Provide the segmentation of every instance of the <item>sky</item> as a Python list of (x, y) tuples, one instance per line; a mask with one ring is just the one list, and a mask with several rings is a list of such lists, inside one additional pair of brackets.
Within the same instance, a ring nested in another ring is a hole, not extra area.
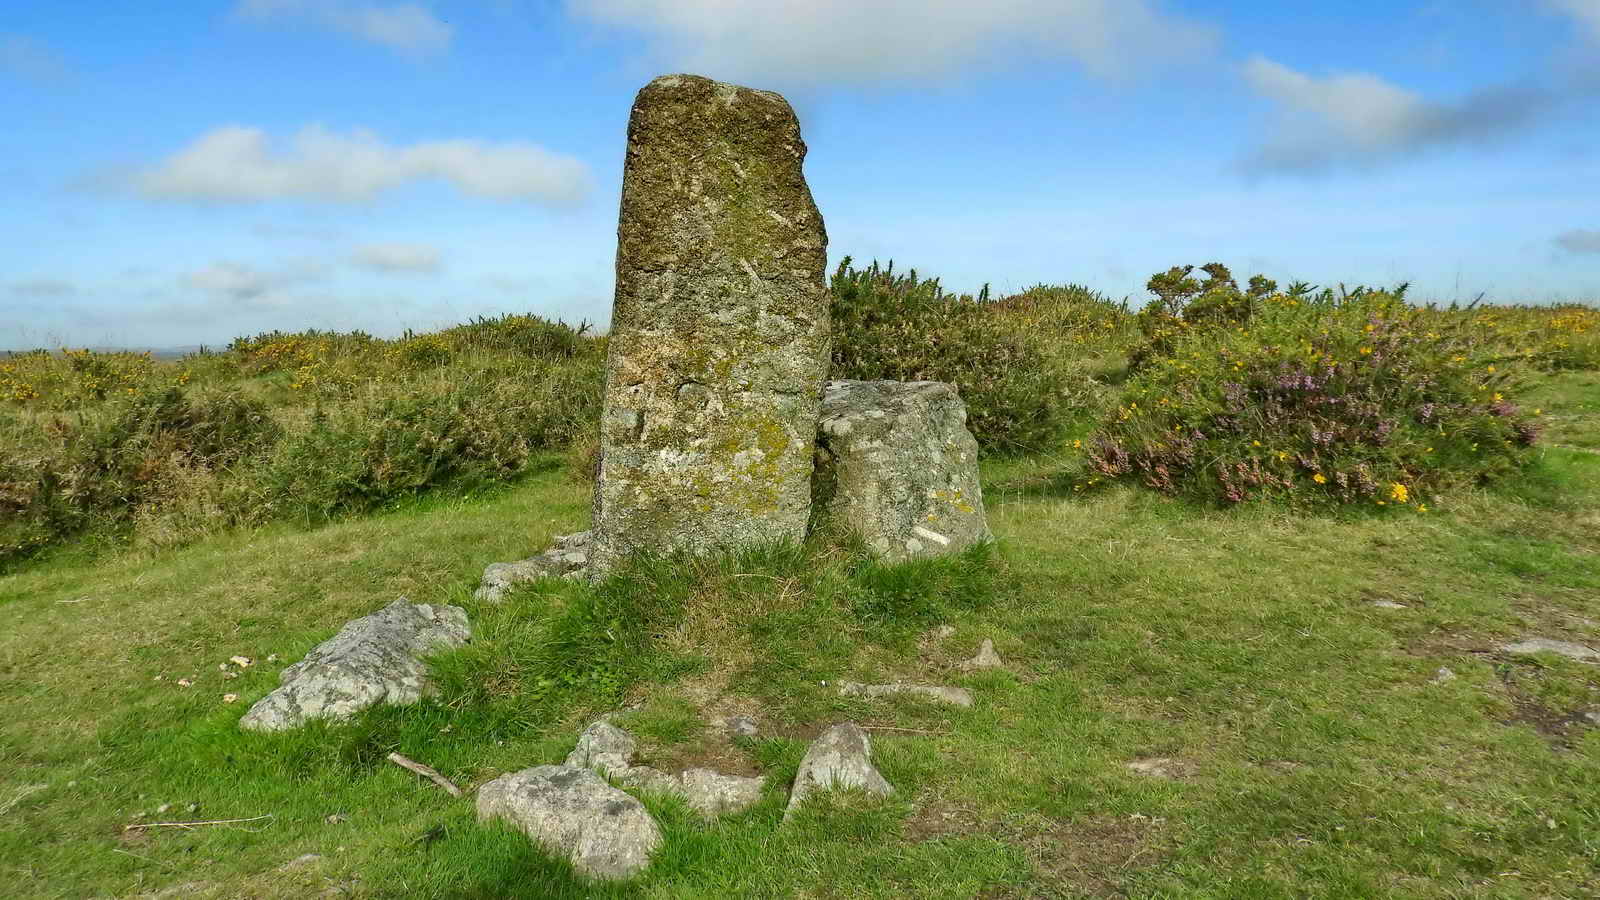
[(1173, 265), (1222, 261), (1236, 272), (1323, 285), (1411, 281), (1414, 299), (1517, 302), (1600, 301), (1600, 0), (984, 0), (171, 0), (154, 4), (11, 1), (0, 24), (0, 347), (225, 345), (231, 338), (276, 329), (360, 329), (383, 336), (516, 311), (605, 326), (609, 318), (626, 120), (636, 90), (659, 73), (690, 72), (782, 92), (797, 109), (809, 151), (804, 171), (828, 226), (831, 259), (892, 260), (962, 290), (1018, 291), (1039, 283), (1075, 283), (1142, 304), (1146, 278)]

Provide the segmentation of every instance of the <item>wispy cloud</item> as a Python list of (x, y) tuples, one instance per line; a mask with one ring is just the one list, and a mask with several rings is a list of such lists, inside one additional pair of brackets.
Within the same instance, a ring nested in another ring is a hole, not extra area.
[(441, 252), (435, 247), (423, 244), (386, 243), (367, 245), (356, 248), (351, 258), (352, 263), (362, 268), (388, 274), (417, 273), (430, 273), (439, 270), (441, 261)]
[(210, 202), (247, 202), (285, 198), (338, 203), (369, 202), (381, 193), (412, 182), (437, 178), (470, 195), (503, 200), (519, 200), (559, 207), (575, 206), (585, 198), (590, 180), (587, 166), (579, 160), (524, 142), (497, 143), (466, 139), (422, 142), (406, 146), (389, 145), (367, 130), (340, 134), (315, 126), (303, 129), (281, 149), (273, 149), (265, 132), (256, 128), (230, 126), (214, 129), (155, 167), (124, 176), (134, 189), (150, 198)]
[(1600, 230), (1575, 229), (1564, 232), (1553, 239), (1557, 248), (1569, 254), (1600, 254)]
[(78, 289), (76, 285), (68, 281), (56, 279), (32, 279), (10, 283), (9, 288), (12, 293), (22, 296), (42, 298), (56, 298), (68, 296), (77, 293)]
[(231, 261), (221, 261), (183, 275), (180, 280), (183, 285), (209, 295), (214, 299), (238, 302), (255, 301), (289, 286), (319, 280), (329, 271), (325, 264), (314, 261), (293, 262), (267, 269)]
[(381, 45), (410, 56), (434, 55), (447, 51), (453, 38), (453, 28), (439, 19), (425, 7), (416, 3), (385, 4), (354, 2), (347, 0), (241, 0), (235, 8), (235, 14), (242, 19), (257, 21), (285, 21), (307, 24), (335, 31), (357, 39)]
[(1156, 60), (1176, 60), (1211, 52), (1219, 42), (1216, 28), (1163, 12), (1150, 0), (921, 0), (746, 0), (567, 0), (567, 10), (576, 17), (640, 32), (650, 40), (651, 53), (664, 64), (723, 77), (794, 84), (865, 83), (940, 76), (1030, 54), (1066, 57), (1101, 75), (1125, 75)]
[(0, 34), (0, 72), (39, 83), (49, 84), (62, 82), (69, 78), (70, 70), (60, 56), (48, 47), (36, 40), (26, 36), (14, 34)]
[(1433, 102), (1369, 73), (1346, 73), (1314, 77), (1258, 55), (1245, 64), (1243, 73), (1252, 90), (1276, 103), (1281, 114), (1276, 134), (1243, 161), (1246, 171), (1317, 171), (1340, 165), (1369, 165), (1431, 148), (1493, 140), (1528, 128), (1559, 101), (1558, 95), (1534, 86), (1499, 86), (1483, 90), (1452, 103)]
[(1600, 43), (1600, 0), (1543, 0), (1545, 6), (1550, 9), (1573, 17), (1585, 31), (1588, 37), (1595, 42)]

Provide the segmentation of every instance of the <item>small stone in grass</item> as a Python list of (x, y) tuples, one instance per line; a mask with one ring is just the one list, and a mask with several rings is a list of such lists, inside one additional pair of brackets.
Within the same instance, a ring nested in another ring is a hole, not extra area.
[(1449, 667), (1440, 667), (1431, 682), (1436, 684), (1443, 683), (1454, 680), (1457, 676)]
[(232, 704), (238, 700), (238, 694), (229, 693), (222, 696), (224, 703)]
[(252, 665), (252, 660), (247, 657), (236, 655), (230, 658), (229, 662), (242, 668)]
[(1405, 609), (1410, 608), (1405, 604), (1400, 603), (1393, 601), (1385, 600), (1372, 601), (1371, 605), (1377, 608), (1392, 610)]
[(155, 814), (158, 815), (164, 814), (170, 810), (172, 805), (169, 803), (164, 803), (155, 808)]
[(176, 682), (179, 686), (184, 687), (188, 687), (192, 685), (192, 681), (187, 678), (182, 678)]

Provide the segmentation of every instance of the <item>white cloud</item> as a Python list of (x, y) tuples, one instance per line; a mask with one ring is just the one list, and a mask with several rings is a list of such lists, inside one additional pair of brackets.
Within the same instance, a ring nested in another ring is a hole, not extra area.
[(312, 261), (304, 261), (288, 264), (272, 269), (263, 269), (231, 261), (222, 261), (183, 275), (181, 280), (186, 286), (210, 294), (215, 298), (238, 302), (257, 301), (285, 287), (318, 279), (327, 272), (326, 265)]
[(441, 254), (437, 247), (421, 244), (387, 243), (368, 245), (356, 248), (352, 256), (352, 262), (360, 267), (386, 273), (433, 272), (439, 270)]
[(1572, 16), (1583, 26), (1592, 40), (1600, 43), (1600, 0), (1544, 0), (1545, 5), (1554, 11)]
[(571, 206), (583, 201), (590, 178), (585, 163), (526, 142), (495, 143), (467, 139), (421, 142), (407, 146), (391, 146), (369, 131), (357, 130), (345, 136), (314, 125), (302, 130), (280, 150), (269, 146), (268, 136), (260, 129), (228, 125), (209, 132), (156, 167), (132, 175), (132, 186), (149, 198), (220, 202), (245, 202), (276, 199), (300, 199), (327, 202), (364, 202), (408, 182), (438, 178), (471, 195), (503, 200), (522, 200), (554, 206)]
[(425, 7), (415, 3), (385, 5), (337, 0), (241, 0), (235, 9), (235, 14), (243, 19), (300, 21), (336, 31), (358, 39), (382, 45), (408, 55), (419, 56), (447, 51), (453, 36), (453, 28), (436, 17)]
[(1161, 12), (1150, 0), (925, 0), (573, 0), (565, 0), (570, 14), (603, 24), (639, 30), (652, 39), (652, 52), (666, 64), (719, 77), (805, 84), (911, 79), (942, 75), (973, 66), (1004, 64), (1028, 53), (1067, 56), (1098, 74), (1119, 75), (1152, 65), (1150, 61), (1176, 59), (1210, 51), (1218, 43), (1215, 29)]
[(18, 295), (33, 297), (63, 297), (77, 293), (77, 287), (73, 283), (56, 279), (33, 279), (15, 282), (9, 285), (11, 291)]
[(34, 39), (25, 36), (12, 34), (0, 34), (0, 71), (21, 78), (43, 83), (59, 82), (68, 78), (69, 69), (56, 53)]
[(1592, 230), (1576, 229), (1562, 233), (1554, 239), (1556, 246), (1567, 253), (1576, 254), (1600, 254), (1600, 230)]
[(1282, 114), (1277, 135), (1245, 162), (1248, 170), (1316, 170), (1339, 164), (1367, 164), (1434, 147), (1492, 139), (1517, 131), (1537, 120), (1558, 98), (1540, 89), (1503, 86), (1481, 91), (1452, 104), (1436, 103), (1368, 73), (1344, 73), (1315, 78), (1258, 55), (1246, 63), (1242, 73), (1255, 92), (1275, 102)]

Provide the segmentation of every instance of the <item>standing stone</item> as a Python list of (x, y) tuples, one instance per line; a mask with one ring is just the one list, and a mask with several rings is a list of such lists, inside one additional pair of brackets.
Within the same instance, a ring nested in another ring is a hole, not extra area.
[(967, 411), (954, 387), (946, 383), (842, 380), (827, 383), (820, 415), (820, 446), (817, 487), (818, 499), (835, 521), (857, 532), (878, 555), (892, 561), (954, 553), (991, 538), (984, 510), (978, 467), (978, 444), (966, 425)]
[(631, 113), (618, 232), (615, 297), (607, 368), (591, 563), (598, 573), (631, 551), (702, 553), (777, 539), (801, 539), (807, 525), (817, 417), (829, 356), (829, 299), (825, 282), (826, 237), (823, 222), (801, 171), (806, 150), (795, 114), (782, 96), (689, 75), (658, 77), (639, 92)]

